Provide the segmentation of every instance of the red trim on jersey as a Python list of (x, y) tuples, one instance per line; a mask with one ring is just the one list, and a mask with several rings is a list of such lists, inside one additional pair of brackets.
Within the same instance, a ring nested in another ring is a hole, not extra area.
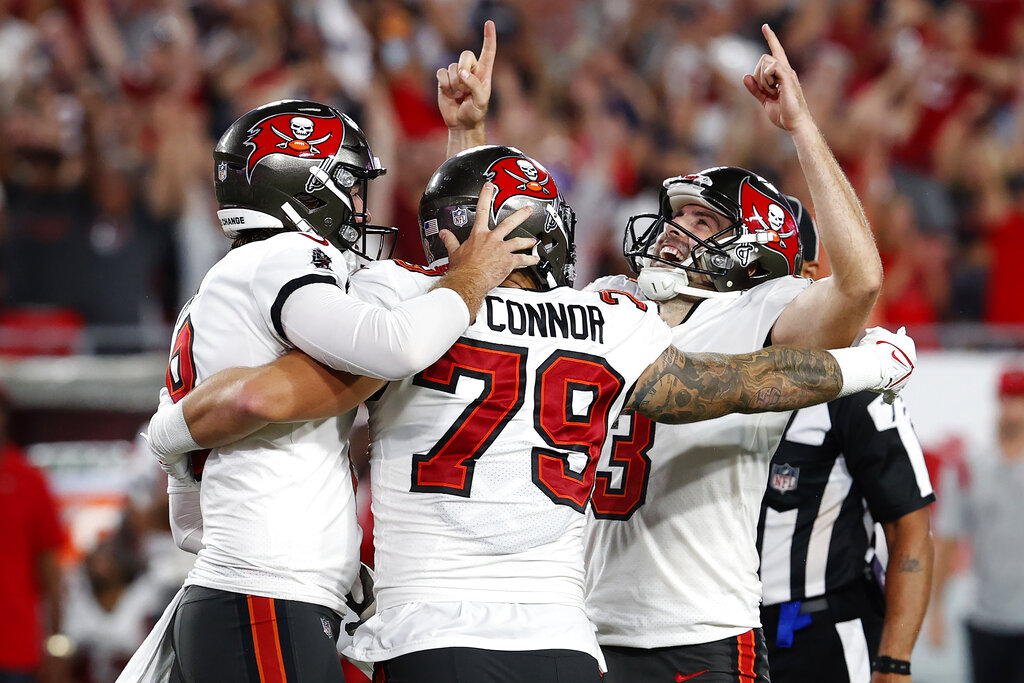
[(406, 262), (399, 259), (393, 259), (393, 262), (397, 265), (409, 271), (432, 276), (439, 276), (444, 274), (448, 269), (447, 265), (441, 266), (434, 268), (430, 268)]
[(287, 683), (277, 623), (274, 599), (260, 596), (246, 595), (256, 659), (261, 683)]
[(738, 653), (737, 666), (741, 681), (748, 679), (752, 681), (756, 679), (755, 665), (756, 657), (755, 643), (756, 643), (754, 631), (750, 630), (737, 636), (737, 645)]
[(300, 232), (298, 233), (324, 246), (328, 246), (329, 244), (328, 240), (319, 236), (315, 236), (309, 233), (305, 232)]

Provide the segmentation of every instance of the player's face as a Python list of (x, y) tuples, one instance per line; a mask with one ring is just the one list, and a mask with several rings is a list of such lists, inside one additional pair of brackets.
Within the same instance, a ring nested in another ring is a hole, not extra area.
[(353, 203), (353, 211), (356, 215), (353, 221), (357, 223), (369, 223), (371, 219), (368, 210), (364, 218), (358, 217), (364, 210), (364, 205), (363, 194), (361, 190), (364, 181), (358, 182), (349, 190)]
[[(692, 237), (678, 227), (683, 228), (702, 240), (712, 237), (729, 225), (727, 217), (703, 206), (695, 204), (688, 204), (679, 208), (674, 214), (671, 222), (666, 222), (662, 233), (655, 244), (655, 253), (662, 259), (672, 262), (684, 262), (689, 256), (691, 250), (696, 243)], [(671, 267), (653, 261), (652, 266)]]

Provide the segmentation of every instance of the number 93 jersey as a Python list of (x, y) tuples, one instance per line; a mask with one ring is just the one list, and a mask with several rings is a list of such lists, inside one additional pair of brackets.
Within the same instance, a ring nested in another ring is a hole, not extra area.
[[(670, 332), (652, 307), (621, 291), (581, 292), (564, 287), (544, 292), (502, 287), (492, 289), (465, 335), (435, 364), (414, 376), (391, 384), (370, 406), (371, 466), (378, 610), (411, 602), (541, 603), (583, 606), (582, 532), (602, 442), (639, 376), (670, 344)], [(393, 263), (380, 263), (358, 272), (351, 281), (355, 295), (391, 306), (388, 296), (409, 296), (430, 287), (437, 278), (424, 277)]]

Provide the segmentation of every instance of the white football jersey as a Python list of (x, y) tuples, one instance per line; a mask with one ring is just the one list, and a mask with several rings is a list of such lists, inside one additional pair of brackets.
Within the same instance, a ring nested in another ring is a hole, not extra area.
[[(344, 612), (344, 595), (356, 575), (360, 534), (356, 521), (347, 439), (354, 413), (337, 418), (296, 424), (271, 425), (231, 445), (211, 451), (202, 470), (201, 502), (205, 547), (201, 549), (186, 583), (222, 590), (313, 603)], [(288, 295), (306, 283), (323, 282), (344, 288), (349, 272), (344, 255), (325, 241), (303, 233), (289, 232), (232, 250), (208, 272), (197, 294), (184, 308), (177, 323), (166, 382), (174, 400), (180, 400), (196, 384), (223, 369), (240, 366), (253, 367), (270, 362), (292, 348), (282, 328), (281, 311)]]
[[(641, 416), (623, 415), (612, 430), (598, 468), (597, 483), (588, 516), (586, 540), (588, 614), (598, 627), (601, 645), (654, 648), (704, 643), (731, 637), (760, 625), (758, 608), (761, 596), (756, 545), (757, 523), (771, 459), (791, 412), (746, 415), (736, 414), (693, 424), (677, 425), (653, 424)], [(684, 322), (672, 329), (673, 345), (687, 352), (745, 353), (762, 349), (780, 313), (810, 281), (787, 276), (764, 283), (733, 298), (704, 299)], [(620, 288), (642, 297), (634, 281), (621, 276), (600, 279), (587, 288)]]
[[(583, 526), (602, 441), (640, 374), (668, 348), (671, 333), (652, 306), (623, 293), (581, 292), (564, 287), (545, 292), (501, 287), (493, 289), (467, 332), (440, 361), (415, 376), (392, 384), (370, 405), (372, 511), (374, 515), (377, 615), (356, 632), (356, 657), (377, 661), (412, 651), (454, 646), (512, 650), (564, 648), (591, 652), (601, 662), (592, 627), (583, 610)], [(381, 303), (388, 305), (387, 297), (409, 298), (408, 287), (429, 287), (431, 279), (382, 262), (353, 275), (351, 291), (368, 301), (378, 289)]]

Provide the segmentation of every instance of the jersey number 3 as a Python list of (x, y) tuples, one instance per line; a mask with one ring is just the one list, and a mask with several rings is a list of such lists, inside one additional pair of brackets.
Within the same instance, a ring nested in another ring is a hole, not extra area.
[[(556, 350), (536, 371), (534, 403), (534, 428), (548, 446), (532, 448), (531, 455), (533, 481), (553, 502), (583, 511), (591, 495), (600, 448), (606, 434), (610, 408), (622, 389), (624, 381), (601, 357)], [(460, 377), (471, 377), (483, 381), (482, 390), (428, 453), (413, 455), (411, 491), (437, 492), (466, 497), (470, 495), (475, 464), (525, 403), (527, 348), (460, 339), (439, 361), (416, 376), (412, 381), (416, 385), (454, 394)]]

